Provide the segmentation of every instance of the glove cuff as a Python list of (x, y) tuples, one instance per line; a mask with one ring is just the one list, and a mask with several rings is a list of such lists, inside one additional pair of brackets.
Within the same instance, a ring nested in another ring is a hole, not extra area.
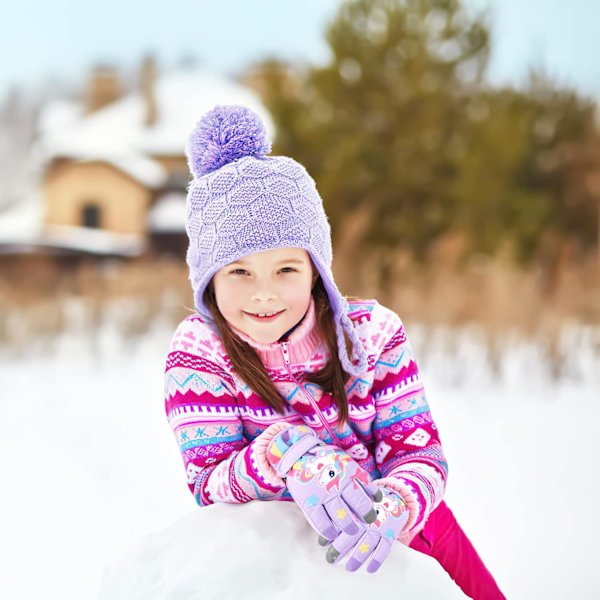
[(413, 490), (408, 484), (401, 479), (390, 477), (386, 477), (374, 481), (379, 485), (388, 487), (399, 495), (406, 505), (408, 509), (409, 515), (407, 522), (404, 527), (403, 532), (411, 530), (422, 518), (422, 508), (420, 503)]
[(310, 428), (301, 426), (293, 426), (284, 430), (272, 440), (267, 448), (266, 457), (275, 470), (278, 476), (285, 478), (295, 462), (312, 448), (317, 445), (323, 444), (322, 442)]

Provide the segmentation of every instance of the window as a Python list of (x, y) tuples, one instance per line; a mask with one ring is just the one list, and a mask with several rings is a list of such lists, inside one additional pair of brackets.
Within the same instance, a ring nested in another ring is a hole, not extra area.
[(97, 205), (93, 204), (86, 204), (83, 208), (83, 226), (91, 228), (100, 228), (100, 209)]

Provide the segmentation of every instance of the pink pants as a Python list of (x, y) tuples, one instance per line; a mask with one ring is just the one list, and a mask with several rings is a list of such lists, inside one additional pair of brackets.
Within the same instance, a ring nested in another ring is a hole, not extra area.
[(409, 543), (411, 548), (435, 558), (467, 596), (475, 600), (505, 600), (505, 596), (501, 592), (491, 574), (487, 569), (469, 540), (443, 500), (430, 515), (423, 530)]

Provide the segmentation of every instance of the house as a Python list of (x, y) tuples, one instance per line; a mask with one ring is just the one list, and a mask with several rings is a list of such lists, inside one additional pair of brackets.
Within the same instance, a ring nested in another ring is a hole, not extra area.
[(113, 69), (96, 68), (88, 83), (86, 100), (82, 103), (54, 102), (45, 107), (40, 116), (40, 131), (32, 156), (43, 168), (38, 196), (42, 204), (37, 223), (30, 218), (24, 232), (8, 225), (6, 215), (0, 215), (0, 255), (37, 252), (63, 255), (82, 254), (97, 256), (173, 256), (184, 259), (187, 246), (185, 227), (185, 195), (190, 176), (184, 153), (185, 144), (190, 131), (202, 115), (216, 104), (244, 104), (259, 113), (272, 137), (273, 126), (269, 115), (255, 92), (233, 81), (196, 67), (180, 67), (160, 76), (152, 59), (146, 59), (141, 67), (139, 87), (128, 92), (121, 91), (118, 75)]

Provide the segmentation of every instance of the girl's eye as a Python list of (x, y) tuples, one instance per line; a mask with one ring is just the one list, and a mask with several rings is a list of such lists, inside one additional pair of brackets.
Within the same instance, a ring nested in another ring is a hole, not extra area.
[[(242, 274), (247, 272), (243, 269), (235, 269), (231, 271), (231, 274)], [(295, 269), (291, 267), (284, 267), (286, 268), (282, 268), (281, 271), (285, 271), (287, 270), (291, 271), (295, 271)]]

